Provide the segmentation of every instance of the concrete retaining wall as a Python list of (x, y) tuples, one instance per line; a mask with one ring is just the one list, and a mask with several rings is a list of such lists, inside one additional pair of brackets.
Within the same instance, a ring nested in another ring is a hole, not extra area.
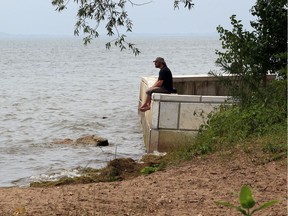
[[(204, 94), (218, 94), (225, 91), (218, 86), (217, 87), (214, 77), (202, 76), (179, 76), (173, 78), (175, 88), (177, 88), (178, 94), (153, 94), (152, 97), (151, 109), (143, 113), (139, 112), (141, 119), (141, 123), (143, 130), (144, 142), (146, 146), (147, 152), (151, 152), (155, 151), (164, 152), (169, 151), (179, 145), (188, 143), (197, 133), (201, 124), (207, 119), (207, 115), (217, 107), (225, 102), (230, 97), (224, 96), (207, 96)], [(146, 98), (146, 89), (153, 85), (157, 78), (158, 77), (143, 77), (140, 84), (139, 107)], [(179, 95), (179, 89), (181, 94), (189, 92), (203, 94), (201, 95)]]
[[(147, 152), (159, 151), (160, 152), (166, 152), (182, 144), (186, 144), (192, 141), (190, 139), (196, 135), (200, 127), (207, 119), (208, 114), (224, 103), (232, 104), (231, 97), (227, 96), (227, 90), (220, 83), (217, 78), (206, 75), (194, 75), (192, 76), (177, 76), (173, 77), (173, 85), (177, 90), (177, 94), (153, 94), (152, 97), (151, 109), (145, 113), (139, 112), (141, 123), (143, 130), (144, 142), (146, 146)], [(139, 105), (140, 107), (146, 97), (146, 90), (155, 83), (158, 77), (144, 77), (141, 79), (139, 99)], [(275, 79), (275, 76), (269, 76), (268, 79), (271, 80)]]
[(153, 100), (151, 110), (147, 112), (147, 122), (150, 134), (147, 140), (147, 151), (150, 152), (156, 151), (165, 152), (178, 145), (184, 144), (190, 141), (190, 137), (194, 137), (197, 133), (201, 124), (207, 119), (207, 115), (227, 100), (227, 96), (214, 96), (182, 95), (153, 94)]

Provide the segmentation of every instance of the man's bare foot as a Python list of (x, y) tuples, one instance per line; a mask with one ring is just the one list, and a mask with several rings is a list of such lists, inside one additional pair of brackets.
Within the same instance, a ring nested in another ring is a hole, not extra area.
[(142, 106), (142, 108), (141, 106), (139, 110), (142, 112), (146, 112), (144, 111), (150, 110), (150, 106)]

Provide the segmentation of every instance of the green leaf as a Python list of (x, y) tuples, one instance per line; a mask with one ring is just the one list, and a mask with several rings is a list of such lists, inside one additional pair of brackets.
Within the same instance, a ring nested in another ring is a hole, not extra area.
[(240, 195), (240, 203), (242, 207), (246, 209), (250, 209), (254, 207), (255, 203), (255, 199), (254, 201), (252, 193), (249, 187), (245, 185), (241, 188)]
[(111, 43), (109, 42), (105, 44), (107, 50), (109, 50), (111, 47)]
[(279, 201), (273, 200), (268, 202), (267, 202), (262, 205), (258, 208), (254, 209), (251, 213), (251, 215), (255, 212), (265, 208), (267, 208), (277, 203)]

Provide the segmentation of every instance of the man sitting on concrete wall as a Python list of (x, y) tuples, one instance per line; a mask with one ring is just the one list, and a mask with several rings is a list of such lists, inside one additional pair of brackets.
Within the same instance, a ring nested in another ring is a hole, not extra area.
[(157, 81), (153, 84), (153, 86), (149, 88), (146, 92), (147, 96), (145, 101), (143, 105), (138, 109), (143, 112), (144, 112), (150, 109), (151, 101), (151, 97), (153, 93), (164, 93), (169, 94), (173, 92), (174, 91), (173, 86), (173, 79), (172, 74), (170, 70), (167, 66), (165, 61), (164, 58), (160, 57), (157, 57), (156, 60), (153, 61), (155, 65), (155, 67), (160, 69), (159, 74)]

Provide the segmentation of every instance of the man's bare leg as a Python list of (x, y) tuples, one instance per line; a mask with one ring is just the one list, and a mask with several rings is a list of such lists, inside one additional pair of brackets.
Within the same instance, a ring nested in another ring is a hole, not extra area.
[(151, 96), (149, 95), (148, 94), (144, 103), (139, 109), (139, 110), (144, 112), (150, 109), (151, 100)]

